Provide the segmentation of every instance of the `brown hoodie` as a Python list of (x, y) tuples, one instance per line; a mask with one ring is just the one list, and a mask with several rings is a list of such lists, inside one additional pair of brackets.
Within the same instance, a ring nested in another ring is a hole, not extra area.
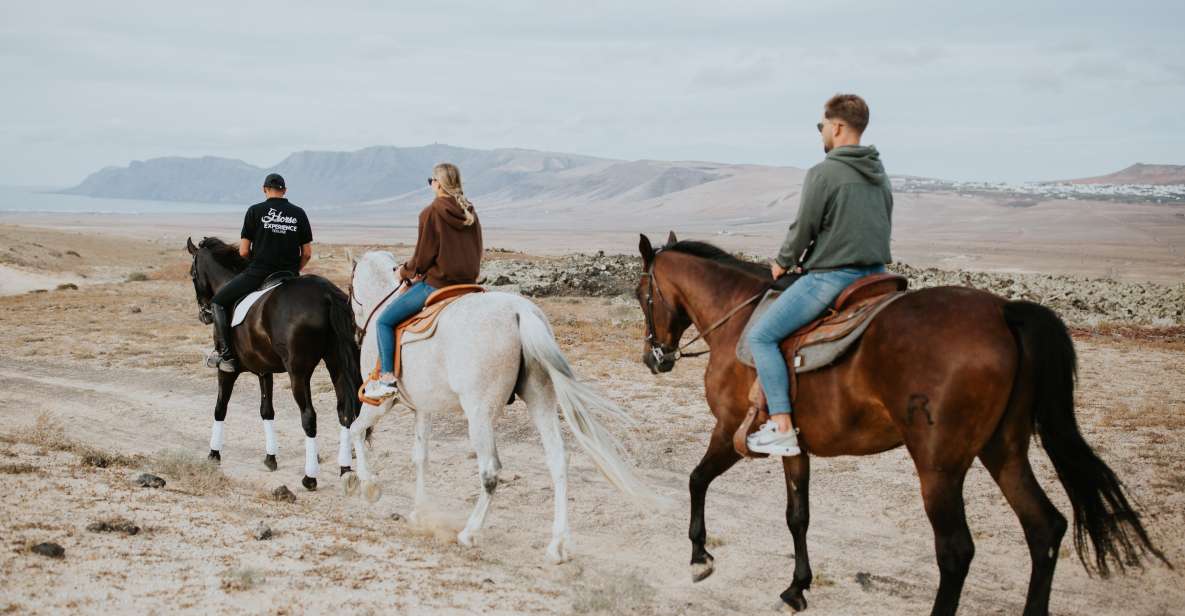
[(438, 289), (446, 286), (475, 283), (478, 277), (483, 248), (481, 226), (474, 212), (474, 223), (465, 226), (465, 212), (453, 197), (438, 197), (420, 213), (418, 239), (414, 254), (406, 265), (407, 269), (417, 275), (423, 275), (428, 284)]

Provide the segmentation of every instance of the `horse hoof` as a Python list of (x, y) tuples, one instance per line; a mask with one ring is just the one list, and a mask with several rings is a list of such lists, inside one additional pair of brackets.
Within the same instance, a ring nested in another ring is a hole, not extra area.
[(802, 591), (790, 588), (783, 592), (780, 596), (783, 603), (795, 611), (804, 611), (807, 607), (807, 603)]
[(220, 452), (216, 450), (210, 450), (208, 456), (208, 460), (216, 463), (220, 464), (221, 460)]
[(463, 530), (458, 534), (457, 539), (458, 543), (463, 546), (468, 547), (474, 547), (475, 543), (474, 537), (467, 530)]
[(568, 553), (565, 540), (561, 538), (553, 541), (547, 551), (547, 555), (550, 562), (557, 565), (570, 561), (570, 556)]
[(340, 469), (339, 477), (344, 476), (348, 473), (352, 472), (352, 468), (349, 466), (341, 466)]
[(276, 471), (278, 467), (275, 455), (269, 454), (265, 456), (263, 462), (264, 466), (270, 471)]
[(304, 488), (308, 491), (316, 491), (317, 487), (317, 479), (312, 477), (305, 476), (302, 480), (302, 484)]
[(362, 494), (366, 501), (370, 503), (375, 503), (382, 497), (382, 489), (379, 483), (372, 481), (368, 481), (366, 482), (362, 482)]
[(343, 496), (352, 496), (358, 492), (360, 485), (360, 480), (357, 474), (351, 471), (342, 476), (342, 482), (341, 487)]
[(704, 563), (691, 563), (691, 575), (693, 583), (702, 581), (711, 575), (714, 571), (714, 559), (708, 557)]

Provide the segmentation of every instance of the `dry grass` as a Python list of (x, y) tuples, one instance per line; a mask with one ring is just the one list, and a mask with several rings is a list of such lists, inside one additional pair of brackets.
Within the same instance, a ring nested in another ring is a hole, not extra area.
[(635, 614), (652, 612), (653, 601), (656, 593), (655, 589), (635, 574), (618, 576), (607, 576), (576, 588), (572, 605), (572, 612), (582, 614), (598, 613), (609, 614)]
[(149, 461), (154, 471), (169, 480), (177, 483), (198, 494), (205, 495), (223, 491), (230, 485), (230, 481), (222, 472), (217, 464), (189, 451), (179, 450), (166, 450), (154, 455)]
[(266, 577), (262, 571), (254, 568), (247, 567), (228, 570), (223, 575), (220, 583), (220, 587), (224, 592), (246, 591), (265, 581)]
[(130, 467), (138, 465), (144, 461), (140, 456), (129, 456), (106, 451), (78, 442), (67, 435), (63, 424), (52, 413), (40, 413), (32, 425), (16, 430), (12, 435), (12, 440), (29, 444), (48, 450), (63, 451), (77, 455), (81, 464), (98, 468), (117, 467)]
[(37, 467), (30, 464), (18, 463), (14, 464), (0, 464), (0, 474), (21, 474), (34, 473), (38, 471)]

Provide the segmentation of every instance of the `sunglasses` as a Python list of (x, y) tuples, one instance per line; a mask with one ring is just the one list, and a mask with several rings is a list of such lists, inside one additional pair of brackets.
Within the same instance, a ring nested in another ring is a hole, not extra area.
[(433, 178), (429, 178), (427, 179), (427, 183), (430, 187), (435, 181), (435, 179)]

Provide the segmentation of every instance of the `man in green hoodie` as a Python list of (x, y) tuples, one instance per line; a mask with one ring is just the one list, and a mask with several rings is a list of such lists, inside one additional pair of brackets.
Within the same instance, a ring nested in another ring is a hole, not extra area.
[(854, 94), (838, 94), (825, 103), (822, 123), (817, 124), (826, 158), (808, 171), (804, 180), (799, 212), (770, 268), (775, 279), (792, 270), (804, 274), (775, 301), (748, 334), (760, 382), (767, 400), (771, 420), (747, 438), (750, 451), (791, 457), (800, 453), (791, 420), (788, 369), (779, 345), (784, 338), (821, 315), (847, 286), (859, 278), (884, 271), (884, 265), (891, 261), (890, 246), (892, 199), (890, 182), (875, 147), (859, 144), (870, 117), (866, 101)]

